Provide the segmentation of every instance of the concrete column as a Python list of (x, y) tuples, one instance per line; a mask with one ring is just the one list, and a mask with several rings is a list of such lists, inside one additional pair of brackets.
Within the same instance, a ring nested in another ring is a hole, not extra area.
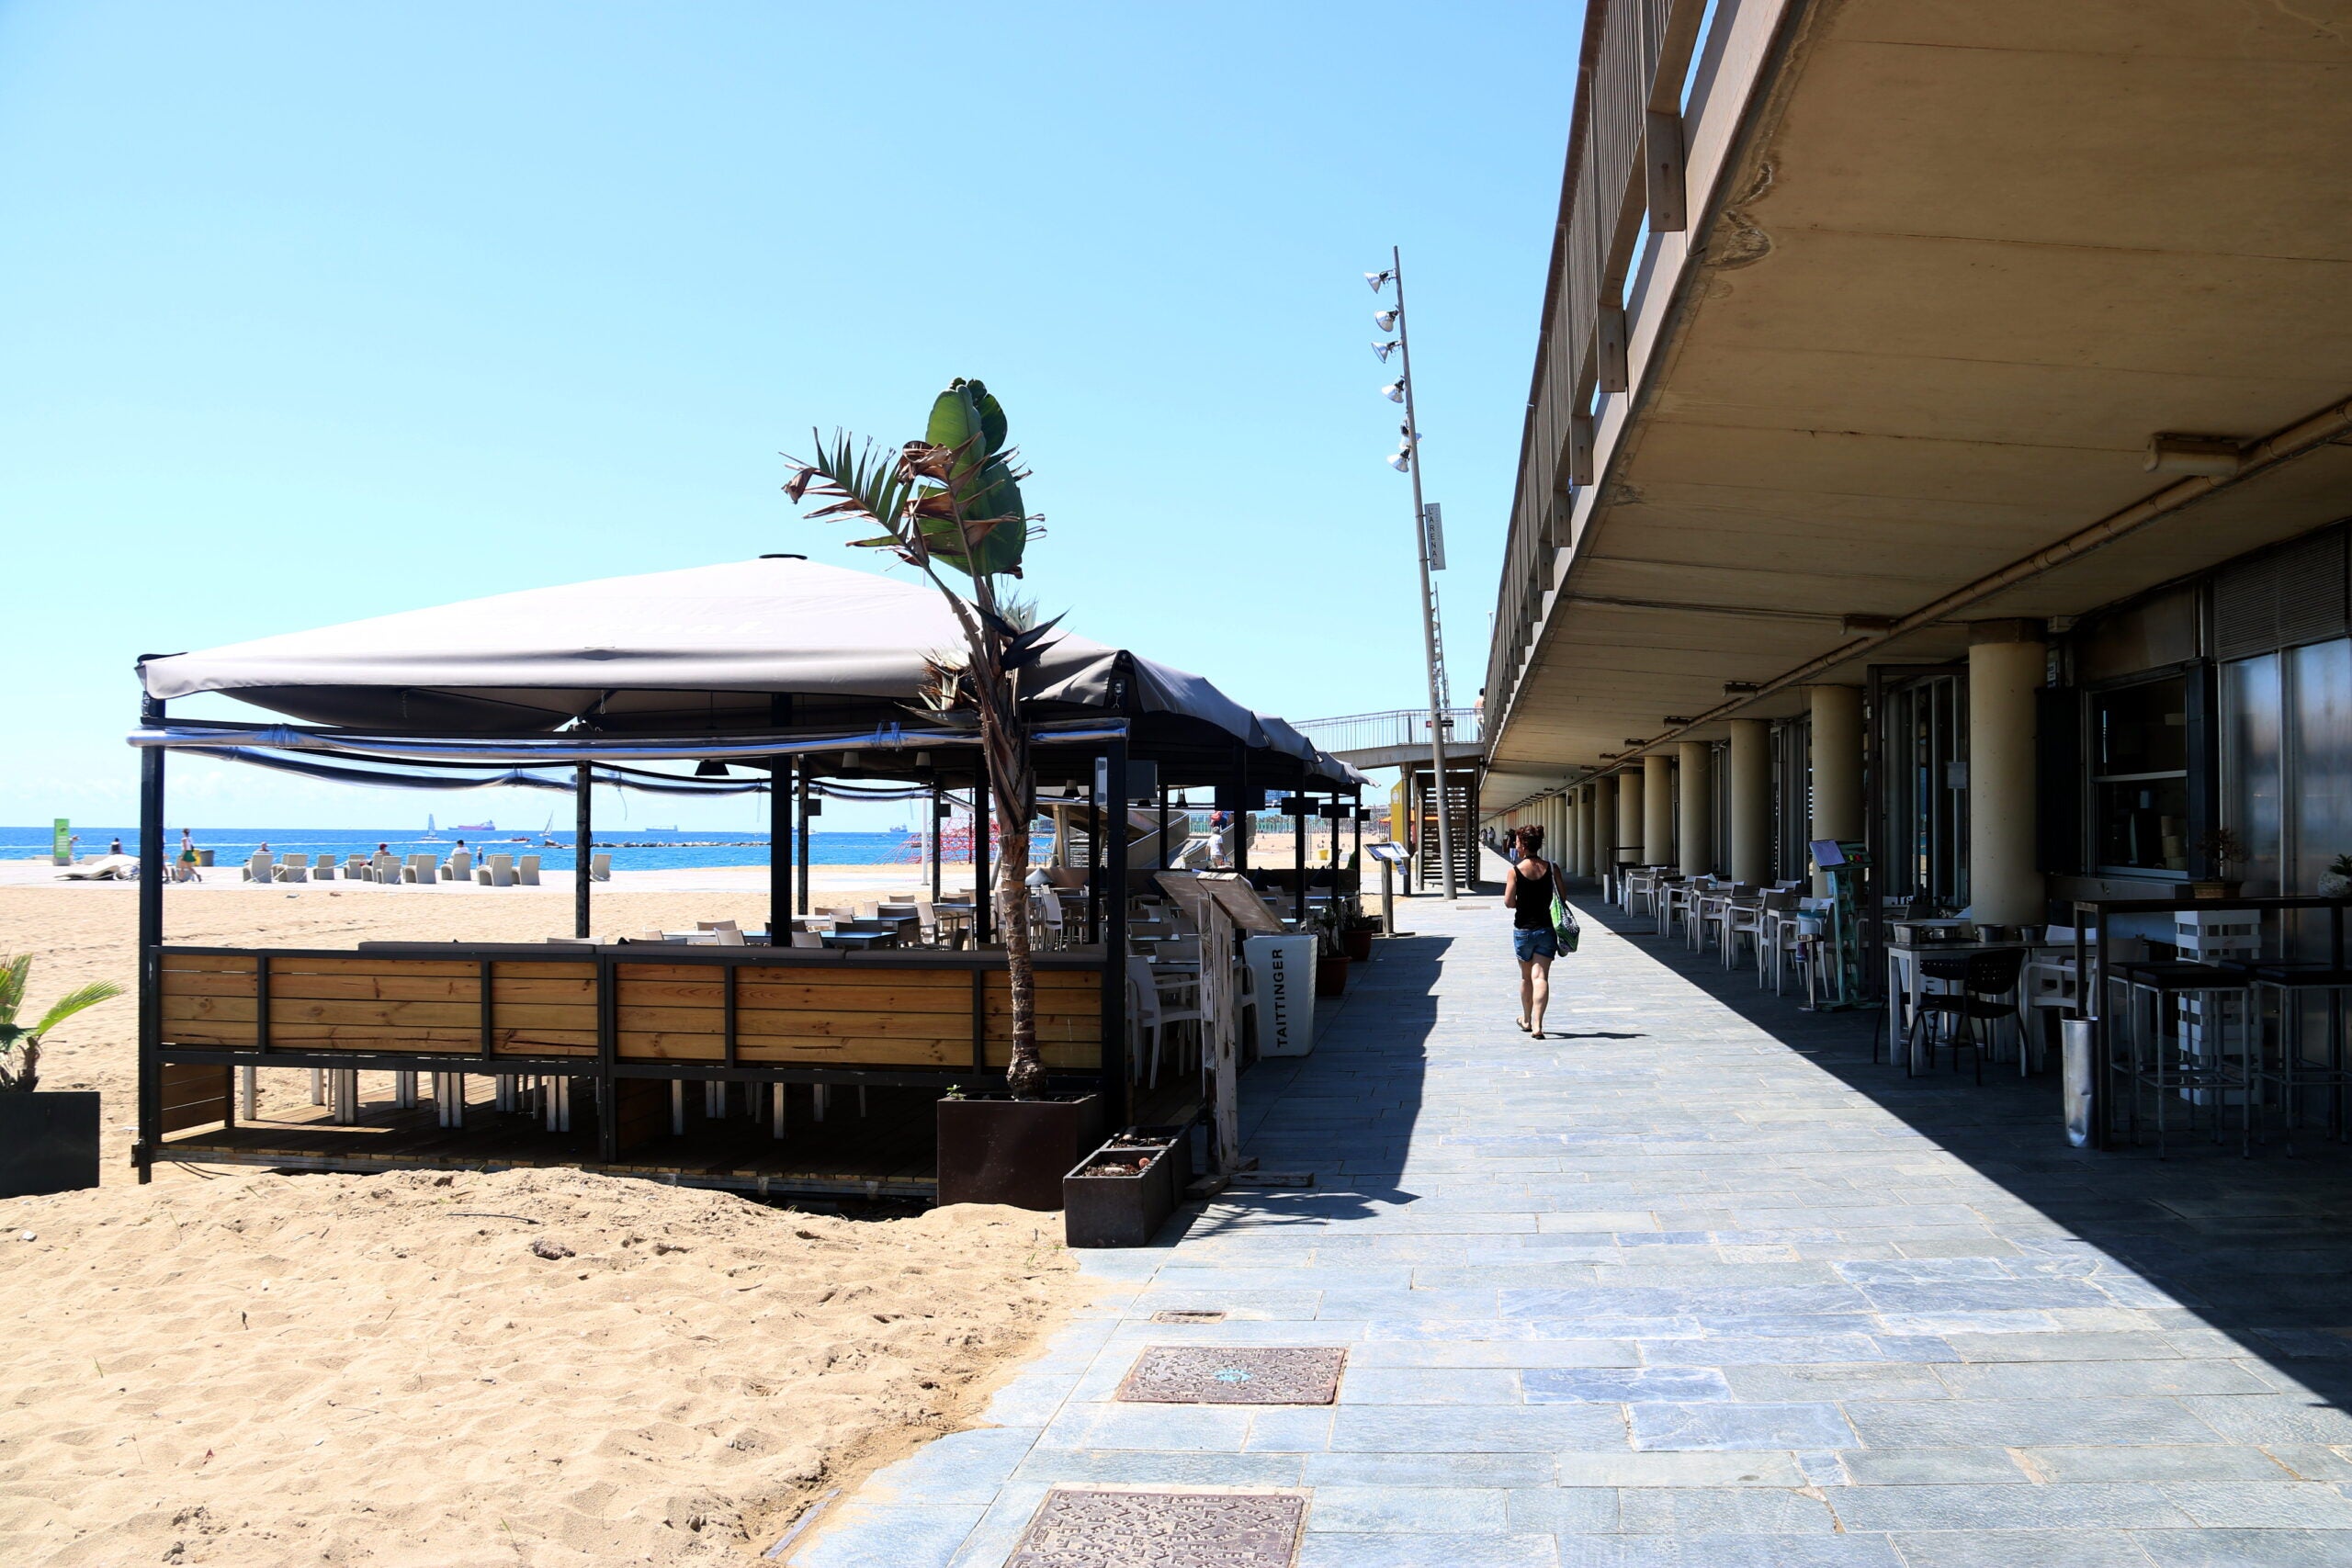
[(1600, 813), (1599, 785), (1588, 784), (1578, 790), (1577, 838), (1578, 854), (1582, 876), (1599, 876), (1602, 870), (1597, 847), (1600, 840), (1599, 823)]
[(2046, 918), (2046, 888), (2037, 863), (2036, 690), (2044, 683), (2046, 651), (2039, 621), (1997, 621), (1973, 624), (1969, 659), (1967, 784), (1969, 792), (1971, 908), (1975, 919), (2004, 924), (2039, 924)]
[(1736, 719), (1731, 721), (1726, 784), (1729, 796), (1729, 866), (1734, 880), (1759, 885), (1770, 879), (1772, 858), (1770, 804), (1770, 728), (1763, 720)]
[(1642, 864), (1668, 864), (1673, 860), (1673, 796), (1671, 784), (1671, 760), (1663, 753), (1654, 752), (1644, 757), (1644, 769), (1642, 831), (1643, 843)]
[(1702, 742), (1679, 742), (1678, 760), (1680, 779), (1678, 813), (1679, 867), (1686, 876), (1708, 875), (1713, 869), (1712, 793), (1712, 748)]
[(1563, 834), (1560, 848), (1560, 863), (1570, 876), (1575, 877), (1586, 874), (1580, 854), (1579, 826), (1583, 815), (1580, 790), (1571, 787), (1562, 795)]
[(1644, 829), (1644, 773), (1630, 767), (1617, 777), (1617, 804), (1612, 849), (1608, 858), (1610, 864), (1638, 863), (1642, 861), (1641, 843)]
[[(1860, 840), (1865, 832), (1862, 788), (1863, 751), (1860, 689), (1853, 687), (1824, 685), (1810, 687), (1813, 809), (1808, 838), (1815, 840)], [(1826, 878), (1815, 874), (1815, 896), (1826, 894)]]

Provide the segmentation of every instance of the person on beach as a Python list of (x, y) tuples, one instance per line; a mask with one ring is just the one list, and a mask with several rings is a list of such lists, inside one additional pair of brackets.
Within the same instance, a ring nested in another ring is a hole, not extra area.
[(1539, 825), (1520, 828), (1511, 841), (1512, 863), (1505, 883), (1504, 904), (1513, 911), (1513, 947), (1521, 972), (1519, 1028), (1538, 1040), (1544, 1039), (1544, 1021), (1549, 997), (1549, 968), (1559, 952), (1550, 910), (1558, 884), (1556, 869), (1540, 855), (1545, 835)]
[(198, 852), (189, 830), (183, 828), (177, 859), (181, 869), (181, 881), (201, 881)]
[(115, 856), (120, 856), (123, 852), (121, 839), (118, 836), (111, 840), (108, 853)]

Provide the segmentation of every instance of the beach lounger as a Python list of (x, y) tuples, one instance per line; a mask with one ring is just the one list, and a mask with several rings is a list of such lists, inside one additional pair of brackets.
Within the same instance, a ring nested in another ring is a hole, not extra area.
[(484, 858), (484, 863), (476, 868), (475, 880), (480, 884), (500, 887), (514, 886), (513, 857), (509, 854), (493, 854)]
[(282, 883), (307, 882), (309, 878), (309, 869), (302, 856), (289, 854), (280, 861), (275, 869), (273, 877), (276, 882)]
[(435, 882), (438, 876), (436, 857), (429, 853), (411, 854), (402, 878), (405, 882), (423, 885)]
[(314, 869), (314, 877), (318, 880), (334, 880), (336, 874), (337, 863), (335, 857), (330, 853), (321, 853), (316, 858)]
[(610, 853), (598, 853), (593, 855), (590, 862), (590, 876), (592, 881), (609, 881), (612, 876)]
[(449, 856), (447, 862), (440, 869), (438, 875), (441, 880), (466, 881), (471, 878), (473, 867), (473, 857), (470, 852), (455, 852)]
[(139, 874), (139, 862), (135, 857), (128, 855), (104, 855), (85, 857), (59, 874), (59, 879), (73, 880), (136, 880)]
[(275, 860), (273, 855), (266, 853), (256, 853), (251, 857), (244, 869), (243, 875), (243, 880), (256, 882), (268, 882), (274, 879), (273, 870)]
[(541, 857), (535, 854), (520, 856), (515, 864), (515, 879), (518, 884), (526, 886), (539, 886)]

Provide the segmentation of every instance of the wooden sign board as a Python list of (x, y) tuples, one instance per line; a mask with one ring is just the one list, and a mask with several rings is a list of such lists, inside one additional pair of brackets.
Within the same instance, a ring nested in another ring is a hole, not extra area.
[(1204, 906), (1213, 901), (1241, 931), (1250, 934), (1286, 935), (1286, 928), (1273, 916), (1243, 876), (1236, 873), (1188, 873), (1164, 872), (1157, 874), (1159, 886), (1181, 904), (1198, 924)]

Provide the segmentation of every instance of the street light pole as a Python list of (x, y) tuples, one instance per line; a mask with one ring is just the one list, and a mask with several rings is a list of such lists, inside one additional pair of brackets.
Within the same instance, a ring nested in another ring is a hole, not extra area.
[(1419, 434), (1415, 412), (1415, 397), (1400, 249), (1393, 246), (1391, 275), (1396, 288), (1396, 328), (1406, 412), (1404, 452), (1411, 485), (1428, 682), (1434, 800), (1444, 898), (1453, 900), (1458, 897), (1446, 781), (1443, 678), (1437, 606), (1430, 566), (1429, 531), (1418, 446)]

